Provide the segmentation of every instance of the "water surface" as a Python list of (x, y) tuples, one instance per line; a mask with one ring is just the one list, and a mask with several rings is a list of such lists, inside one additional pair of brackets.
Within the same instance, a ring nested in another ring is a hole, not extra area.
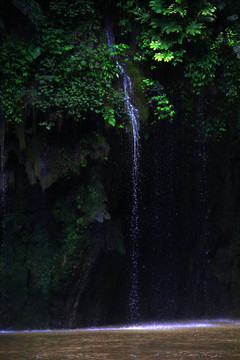
[(206, 322), (190, 324), (183, 323), (171, 324), (155, 324), (148, 326), (138, 326), (130, 328), (94, 329), (85, 330), (65, 331), (11, 332), (4, 332), (0, 334), (0, 360), (24, 360), (47, 359), (56, 360), (79, 359), (83, 360), (88, 359), (126, 360), (130, 359), (147, 360), (159, 359), (160, 360), (214, 359), (222, 359), (227, 360), (240, 359), (240, 322), (234, 322), (223, 321), (219, 322)]

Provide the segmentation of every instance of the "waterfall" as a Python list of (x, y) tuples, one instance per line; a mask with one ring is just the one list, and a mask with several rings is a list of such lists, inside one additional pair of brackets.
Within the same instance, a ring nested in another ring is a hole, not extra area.
[(175, 201), (175, 185), (174, 183), (176, 174), (175, 169), (175, 152), (174, 125), (167, 120), (164, 122), (157, 122), (154, 126), (154, 131), (152, 139), (152, 152), (151, 156), (152, 160), (149, 171), (151, 171), (151, 178), (149, 186), (149, 194), (150, 200), (146, 199), (145, 202), (149, 201), (150, 207), (148, 211), (151, 215), (149, 221), (149, 244), (151, 241), (151, 251), (146, 256), (146, 261), (149, 265), (147, 271), (147, 279), (149, 286), (149, 290), (151, 293), (151, 312), (157, 320), (173, 316), (177, 310), (177, 280), (179, 268), (178, 260), (179, 256), (178, 248), (179, 244), (174, 243), (175, 239), (175, 227), (177, 212), (177, 207)]
[(202, 282), (201, 287), (204, 306), (206, 313), (209, 306), (209, 288), (207, 280), (207, 273), (210, 261), (209, 254), (209, 244), (208, 246), (209, 238), (208, 211), (209, 209), (209, 190), (208, 183), (207, 162), (208, 154), (206, 144), (205, 134), (203, 102), (201, 98), (200, 105), (200, 110), (199, 119), (200, 123), (198, 127), (197, 139), (198, 163), (199, 170), (198, 171), (198, 191), (199, 211), (199, 215), (198, 222), (202, 225), (200, 231), (199, 247), (202, 271)]
[(193, 314), (208, 315), (212, 305), (210, 300), (211, 290), (209, 280), (209, 272), (211, 266), (210, 259), (211, 242), (208, 215), (209, 217), (209, 184), (207, 163), (208, 159), (208, 150), (205, 133), (204, 105), (201, 97), (199, 97), (197, 109), (197, 126), (195, 130), (194, 161), (193, 165), (195, 177), (194, 184), (195, 189), (192, 204), (193, 215), (192, 219), (193, 225), (192, 229), (195, 237), (194, 247), (191, 253), (191, 261), (192, 272), (191, 279), (189, 279), (189, 287), (188, 291), (189, 305), (191, 304), (191, 308), (187, 311)]
[(120, 67), (122, 74), (126, 105), (131, 121), (132, 125), (133, 147), (133, 155), (132, 178), (132, 189), (133, 193), (132, 200), (131, 225), (131, 251), (130, 256), (131, 260), (130, 267), (130, 279), (131, 281), (129, 299), (130, 321), (133, 322), (139, 319), (139, 295), (138, 272), (139, 246), (138, 239), (139, 230), (138, 207), (138, 189), (139, 167), (139, 132), (138, 111), (134, 106), (132, 102), (133, 96), (132, 84), (130, 79), (124, 70), (124, 68)]
[(1, 244), (3, 257), (4, 257), (6, 250), (6, 242), (5, 244), (6, 236), (6, 226), (4, 218), (6, 207), (6, 182), (5, 161), (6, 163), (5, 154), (5, 130), (4, 121), (3, 117), (2, 110), (0, 110), (0, 138), (1, 158), (1, 180), (0, 178), (1, 184), (1, 194), (0, 198), (1, 204), (1, 215), (2, 219), (1, 221), (2, 231), (2, 235)]
[[(138, 199), (139, 166), (139, 159), (140, 155), (139, 148), (139, 119), (138, 110), (135, 108), (133, 100), (134, 96), (132, 82), (126, 71), (125, 67), (116, 60), (116, 63), (121, 72), (122, 85), (124, 90), (126, 107), (132, 126), (132, 138), (133, 142), (132, 151), (132, 198), (131, 221), (130, 234), (131, 238), (130, 259), (130, 263), (129, 267), (130, 277), (129, 308), (129, 317), (131, 322), (136, 322), (139, 318), (139, 281), (138, 277), (139, 267), (139, 247), (138, 238), (139, 230), (138, 207), (139, 200)], [(110, 50), (115, 42), (114, 36), (111, 27), (107, 25), (106, 32), (108, 43)]]
[[(6, 204), (6, 182), (5, 161), (6, 163), (5, 154), (5, 127), (2, 109), (0, 105), (0, 144), (1, 154), (0, 177), (0, 192), (1, 190), (0, 196), (1, 218), (1, 241), (0, 243), (1, 265), (5, 267), (7, 254), (6, 241), (6, 224), (5, 220)], [(6, 294), (4, 289), (2, 289), (0, 299), (0, 315), (4, 314), (6, 310)]]

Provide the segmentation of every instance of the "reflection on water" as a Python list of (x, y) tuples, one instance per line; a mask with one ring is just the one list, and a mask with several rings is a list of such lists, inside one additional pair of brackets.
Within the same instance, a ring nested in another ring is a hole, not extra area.
[(126, 360), (130, 359), (145, 360), (157, 359), (161, 360), (212, 359), (223, 359), (225, 360), (240, 359), (240, 322), (226, 322), (204, 323), (205, 322), (191, 326), (185, 324), (171, 325), (155, 325), (155, 328), (140, 327), (137, 329), (104, 329), (95, 331), (89, 330), (37, 332), (14, 332), (10, 333), (6, 332), (0, 334), (0, 360), (25, 360), (46, 359), (56, 360), (79, 359), (83, 360), (88, 359)]

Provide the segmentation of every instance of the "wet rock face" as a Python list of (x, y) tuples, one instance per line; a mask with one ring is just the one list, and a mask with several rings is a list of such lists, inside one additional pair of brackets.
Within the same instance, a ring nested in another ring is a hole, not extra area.
[(59, 275), (63, 278), (57, 289), (52, 288), (51, 321), (51, 327), (59, 327), (72, 328), (105, 324), (109, 322), (109, 310), (110, 306), (114, 300), (118, 282), (119, 275), (123, 268), (124, 260), (124, 252), (121, 229), (118, 222), (108, 222), (91, 224), (82, 236), (83, 245), (78, 244), (73, 255), (65, 259), (63, 266), (67, 270)]
[[(101, 325), (105, 324), (109, 322), (109, 308), (113, 300), (117, 285), (117, 281), (123, 264), (123, 259), (116, 250), (108, 252), (103, 250), (103, 245), (102, 240), (104, 237), (103, 231), (96, 231), (94, 243), (82, 255), (80, 259), (76, 259), (74, 267), (63, 288), (62, 299), (59, 307), (60, 313), (52, 319), (52, 323), (61, 327), (71, 328)], [(59, 323), (55, 320), (62, 319)], [(98, 238), (101, 233), (101, 239)], [(60, 309), (64, 309), (63, 313)]]
[[(5, 214), (8, 243), (6, 257), (1, 264), (2, 308), (3, 315), (1, 327), (23, 328), (34, 327), (65, 327), (72, 328), (99, 325), (115, 322), (126, 322), (128, 318), (127, 301), (128, 291), (128, 263), (126, 255), (128, 245), (130, 222), (127, 215), (131, 213), (131, 205), (126, 209), (124, 203), (132, 181), (125, 174), (131, 174), (128, 157), (114, 139), (107, 172), (105, 158), (109, 153), (109, 146), (104, 137), (95, 137), (85, 155), (86, 167), (77, 155), (74, 161), (74, 151), (65, 145), (61, 154), (64, 160), (57, 174), (59, 158), (58, 147), (48, 145), (45, 151), (51, 155), (45, 157), (44, 164), (48, 162), (49, 172), (54, 182), (43, 191), (44, 186), (39, 174), (46, 180), (47, 172), (34, 170), (36, 184), (30, 184), (24, 162), (31, 158), (37, 162), (44, 148), (38, 141), (35, 145), (35, 153), (30, 154), (33, 144), (33, 140), (23, 154), (20, 149), (15, 157), (11, 149), (6, 166), (6, 170), (14, 169), (15, 185), (10, 187), (6, 195), (8, 200)], [(238, 191), (234, 174), (239, 163), (226, 160), (223, 170), (221, 161), (224, 148), (214, 150), (218, 156), (214, 171), (207, 171), (210, 184), (215, 183), (208, 195), (209, 199), (208, 210), (203, 214), (203, 204), (196, 195), (196, 165), (192, 159), (188, 166), (189, 172), (185, 171), (189, 153), (182, 145), (181, 139), (173, 139), (175, 130), (166, 128), (158, 133), (151, 148), (147, 145), (143, 149), (142, 170), (144, 165), (149, 177), (141, 178), (141, 194), (139, 218), (141, 235), (140, 239), (139, 276), (140, 299), (139, 303), (141, 316), (147, 320), (175, 317), (218, 315), (238, 312), (239, 285), (238, 242), (238, 220), (235, 212)], [(128, 190), (124, 188), (129, 183)]]
[[(41, 134), (32, 137), (28, 145), (23, 152), (25, 160), (26, 171), (31, 185), (35, 184), (39, 181), (41, 186), (44, 191), (60, 179), (66, 177), (70, 173), (74, 174), (77, 176), (81, 175), (81, 170), (86, 167), (88, 162), (93, 160), (98, 161), (106, 161), (109, 154), (109, 146), (104, 136), (100, 134), (94, 134), (83, 140), (76, 141), (75, 144), (71, 145), (64, 143), (60, 147), (55, 143), (50, 143), (48, 138), (43, 139)], [(18, 146), (22, 146), (20, 142)]]
[[(6, 200), (1, 233), (8, 241), (0, 265), (1, 305), (1, 328), (81, 327), (128, 321), (129, 267), (129, 249), (132, 188), (130, 145), (126, 136), (111, 135), (103, 129), (101, 133), (86, 130), (84, 136), (76, 136), (73, 145), (68, 133), (54, 139), (41, 132), (34, 135), (27, 131), (25, 146), (21, 145), (13, 133), (9, 132), (5, 140)], [(157, 125), (152, 129), (148, 140), (142, 142), (139, 183), (139, 309), (142, 320), (157, 320), (172, 318), (239, 315), (240, 294), (239, 245), (239, 176), (240, 172), (239, 145), (231, 136), (218, 144), (203, 143), (201, 148), (201, 133), (197, 140), (183, 124), (172, 125), (166, 122)]]
[(231, 142), (211, 143), (204, 144), (205, 159), (199, 157), (199, 143), (189, 134), (189, 130), (182, 128), (170, 128), (161, 124), (154, 134), (151, 134), (150, 139), (143, 150), (142, 168), (145, 169), (141, 184), (142, 199), (140, 216), (139, 220), (141, 237), (140, 244), (140, 283), (141, 288), (140, 311), (145, 320), (158, 319), (209, 317), (227, 316), (240, 313), (237, 304), (239, 297), (239, 284), (237, 280), (239, 276), (239, 267), (236, 255), (239, 251), (238, 241), (239, 237), (238, 203), (239, 191), (234, 174), (239, 166), (231, 147)]
[(108, 204), (107, 181), (111, 174), (104, 172), (110, 148), (105, 136), (99, 133), (86, 134), (84, 138), (75, 139), (75, 144), (69, 144), (64, 135), (55, 141), (40, 131), (38, 135), (28, 136), (24, 147), (20, 146), (17, 138), (9, 132), (6, 138), (6, 172), (13, 173), (14, 185), (8, 179), (7, 206), (4, 212), (4, 225), (1, 229), (1, 235), (7, 237), (6, 253), (1, 259), (0, 283), (2, 291), (1, 296), (1, 328), (45, 328), (50, 326), (63, 327), (73, 327), (104, 323), (108, 318), (109, 307), (114, 296), (118, 275), (121, 270), (125, 253), (120, 218), (111, 218), (111, 209)]

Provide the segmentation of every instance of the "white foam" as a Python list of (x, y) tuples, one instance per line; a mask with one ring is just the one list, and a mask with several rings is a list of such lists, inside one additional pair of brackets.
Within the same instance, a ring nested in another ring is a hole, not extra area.
[(55, 329), (33, 330), (25, 330), (21, 331), (15, 330), (0, 330), (0, 334), (13, 333), (25, 333), (60, 332), (65, 332), (102, 331), (143, 331), (166, 330), (171, 330), (185, 328), (196, 328), (215, 327), (227, 325), (230, 326), (240, 326), (240, 320), (222, 319), (215, 319), (213, 320), (201, 320), (189, 321), (167, 322), (156, 323), (158, 322), (151, 323), (145, 323), (129, 325), (120, 326), (120, 327), (116, 326), (102, 327), (81, 328), (77, 329)]
[[(226, 325), (235, 326), (240, 326), (240, 321), (227, 319), (215, 319), (213, 320), (206, 320), (184, 321), (175, 322), (149, 323), (143, 323), (139, 324), (129, 325), (118, 327), (104, 327), (88, 328), (84, 330), (89, 331), (111, 331), (132, 330), (141, 330), (145, 331), (158, 330), (166, 330), (186, 328), (195, 328), (214, 327)], [(78, 329), (81, 330), (83, 329)]]

